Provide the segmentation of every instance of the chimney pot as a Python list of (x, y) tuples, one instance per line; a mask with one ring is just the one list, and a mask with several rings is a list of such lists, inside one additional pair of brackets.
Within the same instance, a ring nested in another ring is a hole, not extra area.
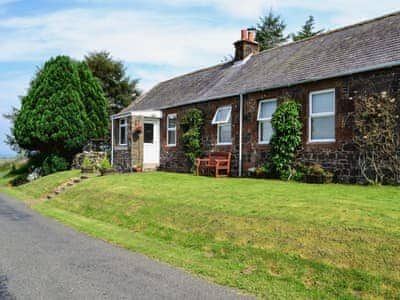
[(248, 40), (248, 33), (247, 29), (242, 29), (241, 32), (241, 40)]

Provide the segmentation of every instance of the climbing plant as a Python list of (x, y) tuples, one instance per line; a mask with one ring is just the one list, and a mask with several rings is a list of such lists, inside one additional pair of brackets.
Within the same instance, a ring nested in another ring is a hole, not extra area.
[(359, 154), (359, 165), (362, 175), (369, 184), (400, 184), (400, 112), (399, 95), (392, 94), (385, 91), (380, 93), (360, 93), (353, 99), (355, 104), (355, 112), (354, 117), (355, 127), (354, 142), (358, 146)]
[(291, 99), (285, 99), (279, 106), (273, 115), (272, 120), (272, 126), (274, 129), (274, 134), (271, 140), (271, 165), (274, 173), (281, 178), (289, 180), (292, 173), (292, 167), (297, 150), (301, 144), (302, 126), (303, 128), (300, 118), (300, 105)]
[(195, 159), (200, 156), (202, 151), (202, 147), (201, 134), (204, 123), (204, 115), (202, 111), (198, 109), (190, 109), (184, 115), (180, 122), (180, 127), (182, 131), (182, 138), (184, 151), (186, 156), (189, 161), (192, 171), (193, 171)]

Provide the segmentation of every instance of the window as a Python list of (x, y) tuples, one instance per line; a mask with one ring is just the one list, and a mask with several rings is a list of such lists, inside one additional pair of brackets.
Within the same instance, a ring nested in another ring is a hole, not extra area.
[(128, 135), (127, 124), (128, 126), (127, 119), (125, 118), (119, 120), (119, 145), (127, 145)]
[(172, 114), (167, 116), (167, 145), (170, 146), (176, 146), (176, 114)]
[(310, 109), (309, 124), (309, 142), (335, 142), (335, 90), (324, 90), (310, 93)]
[(268, 144), (274, 132), (271, 121), (272, 121), (272, 116), (276, 109), (277, 105), (277, 101), (276, 99), (272, 99), (270, 100), (263, 100), (259, 102), (258, 114), (257, 121), (259, 121), (259, 126), (258, 130), (259, 142), (261, 144)]
[(155, 143), (154, 142), (154, 124), (152, 123), (144, 123), (144, 143), (151, 144)]
[(212, 124), (216, 124), (218, 125), (217, 130), (217, 144), (224, 145), (231, 144), (232, 139), (231, 136), (231, 106), (224, 106), (226, 107), (222, 107), (218, 108), (213, 118), (212, 123)]

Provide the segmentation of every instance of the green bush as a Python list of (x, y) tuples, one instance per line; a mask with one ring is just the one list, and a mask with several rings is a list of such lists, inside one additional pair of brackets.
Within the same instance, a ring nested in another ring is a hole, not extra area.
[(106, 158), (105, 158), (101, 161), (100, 165), (100, 169), (103, 170), (109, 170), (111, 169), (111, 165), (108, 159)]
[(182, 119), (181, 118), (180, 126), (183, 132), (182, 137), (184, 148), (184, 152), (190, 163), (192, 172), (194, 169), (194, 165), (195, 159), (201, 156), (202, 152), (201, 136), (202, 128), (204, 124), (204, 116), (202, 111), (198, 109), (189, 109), (186, 113)]
[(55, 155), (49, 155), (44, 161), (42, 165), (41, 174), (44, 176), (54, 173), (62, 171), (68, 170), (69, 166), (67, 161), (65, 158)]
[(15, 177), (11, 180), (10, 181), (9, 183), (13, 186), (18, 186), (23, 184), (28, 183), (27, 176), (29, 175), (25, 173), (26, 174), (20, 174)]
[(82, 167), (85, 169), (89, 169), (93, 168), (93, 166), (90, 160), (86, 157), (85, 156), (82, 163)]
[(271, 140), (271, 163), (274, 173), (282, 179), (291, 179), (292, 167), (297, 150), (301, 144), (302, 126), (300, 118), (300, 105), (293, 100), (289, 99), (285, 99), (283, 103), (278, 107), (272, 118), (272, 125), (275, 131), (275, 132)]

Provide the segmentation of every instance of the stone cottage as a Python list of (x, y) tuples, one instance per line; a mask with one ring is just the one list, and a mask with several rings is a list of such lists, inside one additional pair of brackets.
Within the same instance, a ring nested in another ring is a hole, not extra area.
[(180, 120), (188, 109), (197, 108), (205, 112), (203, 139), (204, 155), (211, 151), (228, 151), (232, 153), (231, 167), (233, 176), (243, 176), (249, 168), (262, 164), (268, 159), (269, 141), (273, 133), (271, 117), (281, 100), (287, 96), (301, 103), (303, 127), (302, 147), (296, 159), (306, 164), (318, 163), (335, 174), (340, 182), (354, 182), (359, 175), (356, 150), (353, 144), (353, 125), (351, 119), (354, 109), (353, 95), (362, 90), (376, 90), (398, 92), (400, 80), (400, 11), (389, 15), (324, 33), (301, 41), (289, 43), (279, 47), (260, 52), (252, 31), (242, 30), (240, 39), (234, 43), (235, 51), (234, 60), (190, 73), (159, 83), (125, 109), (112, 117), (112, 163), (117, 169), (129, 171), (136, 165), (143, 165), (144, 169), (158, 169), (177, 172), (189, 171), (181, 141)]

